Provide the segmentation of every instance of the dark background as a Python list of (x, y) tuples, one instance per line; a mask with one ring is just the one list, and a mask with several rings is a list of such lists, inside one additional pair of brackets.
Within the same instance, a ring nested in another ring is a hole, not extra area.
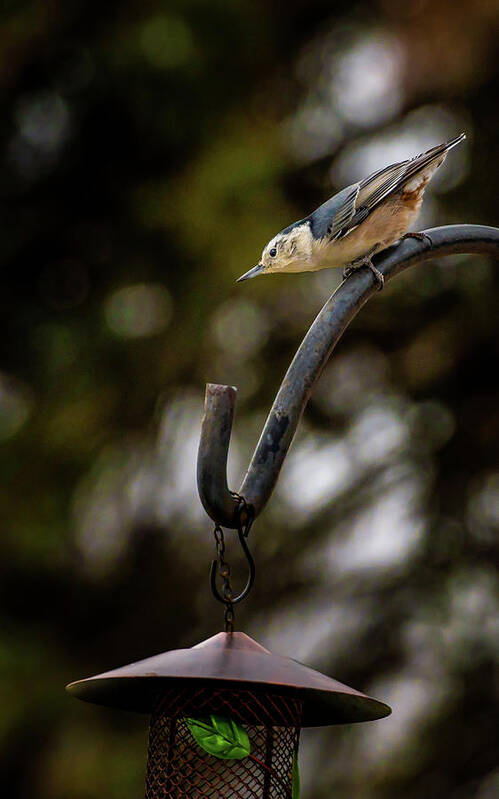
[[(213, 550), (211, 527), (195, 493), (195, 463), (205, 381), (237, 385), (239, 395), (231, 455), (231, 486), (238, 486), (269, 407), (295, 349), (323, 302), (341, 279), (337, 272), (270, 277), (236, 285), (234, 279), (256, 263), (263, 246), (276, 231), (370, 171), (419, 152), (465, 129), (468, 135), (429, 187), (419, 226), (460, 222), (498, 224), (499, 120), (497, 88), (499, 3), (492, 0), (327, 3), (311, 0), (276, 2), (6, 0), (0, 13), (0, 251), (1, 625), (0, 785), (8, 799), (129, 799), (143, 795), (147, 719), (78, 703), (64, 694), (64, 683), (162, 651), (191, 645), (221, 629), (221, 612), (208, 591), (207, 570)], [(363, 725), (303, 732), (301, 758), (304, 797), (353, 799), (492, 799), (499, 795), (494, 665), (499, 641), (497, 568), (499, 399), (497, 384), (498, 266), (486, 258), (460, 256), (416, 266), (375, 297), (352, 324), (316, 387), (273, 498), (251, 533), (258, 569), (254, 593), (236, 617), (240, 627), (276, 652), (297, 658), (394, 706), (390, 719)], [(236, 584), (244, 580), (243, 565), (228, 540)]]

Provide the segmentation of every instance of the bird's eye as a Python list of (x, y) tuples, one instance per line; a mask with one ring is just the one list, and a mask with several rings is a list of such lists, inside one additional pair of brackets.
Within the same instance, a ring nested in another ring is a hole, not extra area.
[(277, 253), (277, 250), (274, 246), (269, 252), (270, 257), (275, 257)]

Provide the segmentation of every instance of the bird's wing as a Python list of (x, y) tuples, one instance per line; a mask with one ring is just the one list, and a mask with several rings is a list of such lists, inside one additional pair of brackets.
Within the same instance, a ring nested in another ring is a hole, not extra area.
[(308, 219), (310, 223), (312, 233), (315, 239), (319, 239), (325, 237), (334, 238), (343, 228), (347, 227), (355, 213), (357, 205), (356, 201), (359, 192), (360, 184), (356, 183), (347, 187), (329, 199), (313, 212)]
[(356, 199), (356, 211), (340, 231), (341, 236), (348, 234), (359, 224), (385, 199), (390, 195), (397, 192), (413, 177), (418, 173), (424, 171), (431, 163), (439, 158), (465, 138), (465, 133), (453, 139), (432, 148), (426, 152), (411, 159), (391, 165), (372, 174), (360, 182), (358, 195)]

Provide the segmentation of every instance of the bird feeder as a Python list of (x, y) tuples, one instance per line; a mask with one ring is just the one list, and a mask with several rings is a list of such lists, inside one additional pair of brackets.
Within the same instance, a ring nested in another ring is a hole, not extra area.
[[(245, 589), (236, 597), (231, 586), (231, 569), (225, 558), (225, 540), (222, 526), (215, 524), (214, 534), (217, 556), (211, 566), (210, 583), (213, 596), (224, 605), (225, 630), (192, 648), (171, 651), (68, 685), (67, 690), (81, 700), (151, 715), (145, 799), (299, 799), (298, 747), (301, 727), (365, 721), (382, 718), (391, 712), (389, 707), (291, 659), (275, 655), (242, 632), (234, 632), (234, 606), (246, 598), (254, 581), (255, 565), (246, 542), (254, 519), (253, 507), (237, 494), (237, 510), (235, 520), (239, 541), (248, 563), (249, 574)], [(222, 592), (216, 587), (217, 574), (223, 582)]]
[(239, 799), (289, 799), (296, 796), (297, 757), (300, 731), (303, 726), (317, 726), (367, 721), (385, 717), (391, 712), (388, 706), (291, 659), (273, 654), (242, 632), (222, 632), (190, 648), (171, 651), (96, 676), (71, 683), (67, 688), (69, 693), (82, 700), (125, 710), (151, 714), (145, 798), (150, 799), (214, 799), (220, 797)]

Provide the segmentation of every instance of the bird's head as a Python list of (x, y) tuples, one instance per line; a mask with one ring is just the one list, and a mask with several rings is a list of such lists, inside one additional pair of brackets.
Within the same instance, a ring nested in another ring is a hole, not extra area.
[(238, 282), (263, 274), (282, 272), (292, 272), (303, 271), (303, 261), (308, 260), (312, 254), (312, 236), (309, 224), (305, 222), (279, 233), (270, 240), (263, 250), (260, 263), (238, 278)]

